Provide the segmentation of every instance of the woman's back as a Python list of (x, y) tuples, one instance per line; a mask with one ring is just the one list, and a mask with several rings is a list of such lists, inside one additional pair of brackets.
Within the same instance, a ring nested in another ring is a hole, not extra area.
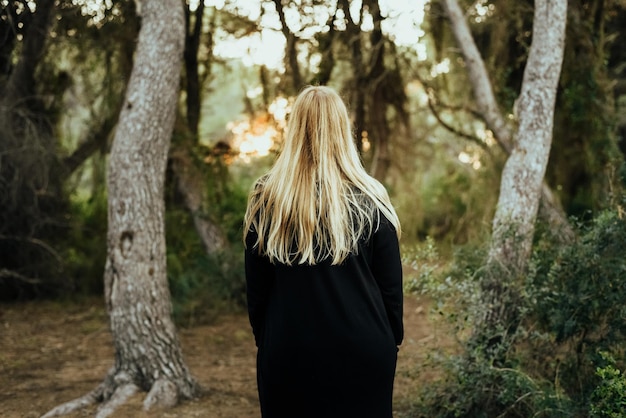
[(351, 133), (347, 110), (338, 95), (328, 87), (309, 87), (300, 94), (293, 105), (284, 148), (270, 172), (258, 181), (250, 195), (244, 225), (248, 312), (258, 348), (257, 371), (262, 417), (389, 418), (392, 414), (391, 401), (398, 345), (402, 342), (402, 273), (398, 240), (400, 229), (398, 218), (382, 185), (367, 174), (362, 166)]
[[(362, 243), (359, 254), (351, 254), (341, 265), (334, 265), (328, 260), (312, 265), (298, 265), (272, 264), (265, 258), (248, 252), (246, 267), (248, 281), (269, 286), (248, 286), (249, 301), (258, 300), (256, 292), (267, 293), (267, 307), (261, 317), (250, 316), (259, 349), (258, 372), (259, 393), (264, 417), (391, 417), (391, 406), (397, 347), (402, 342), (402, 289), (399, 253), (396, 235), (392, 225), (385, 220), (370, 239)], [(306, 404), (306, 411), (301, 410)]]

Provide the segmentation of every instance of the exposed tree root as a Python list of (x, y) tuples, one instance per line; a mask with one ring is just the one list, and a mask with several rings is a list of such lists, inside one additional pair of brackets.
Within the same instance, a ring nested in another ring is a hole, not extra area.
[(172, 381), (165, 379), (160, 379), (155, 381), (148, 394), (144, 400), (143, 407), (146, 411), (155, 408), (153, 407), (164, 408), (169, 408), (175, 406), (178, 402), (178, 391), (176, 386)]
[[(96, 414), (96, 418), (104, 418), (108, 417), (118, 408), (141, 389), (137, 384), (133, 382), (132, 377), (127, 372), (118, 372), (115, 374), (109, 374), (101, 384), (89, 393), (83, 396), (57, 406), (52, 409), (40, 418), (48, 418), (66, 415), (99, 402), (101, 402)], [(179, 390), (173, 381), (165, 379), (158, 379), (153, 384), (143, 403), (143, 408), (147, 411), (156, 408), (167, 408), (175, 406), (179, 400)]]
[(42, 416), (41, 418), (47, 418), (66, 415), (94, 404), (102, 398), (106, 384), (103, 382), (92, 391), (85, 395), (57, 406), (52, 409)]
[(111, 415), (117, 408), (123, 404), (139, 390), (139, 387), (133, 383), (125, 383), (116, 388), (111, 397), (99, 407), (95, 418), (105, 418)]

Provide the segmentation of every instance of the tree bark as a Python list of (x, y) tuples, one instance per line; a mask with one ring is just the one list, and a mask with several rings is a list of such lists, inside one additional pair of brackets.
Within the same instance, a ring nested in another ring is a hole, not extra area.
[(567, 0), (536, 0), (533, 24), (533, 36), (517, 106), (519, 125), (516, 140), (503, 170), (499, 198), (493, 223), (493, 233), (489, 255), (489, 262), (507, 266), (510, 271), (517, 273), (525, 272), (531, 252), (534, 226), (542, 194), (543, 180), (548, 161), (551, 145), (557, 87), (563, 59), (567, 10)]
[[(450, 21), (451, 28), (463, 55), (477, 106), (487, 126), (494, 134), (495, 139), (509, 157), (515, 148), (514, 140), (514, 132), (500, 110), (495, 97), (485, 64), (475, 43), (466, 20), (457, 0), (442, 0), (444, 9)], [(554, 229), (554, 237), (563, 243), (573, 242), (575, 235), (565, 213), (548, 185), (544, 183), (541, 189), (540, 216)]]
[[(451, 21), (453, 31), (465, 58), (477, 103), (488, 126), (498, 138), (502, 147), (509, 155), (502, 173), (499, 197), (493, 222), (491, 244), (481, 279), (481, 310), (470, 342), (481, 348), (497, 362), (506, 351), (510, 337), (517, 327), (519, 320), (520, 295), (517, 289), (517, 280), (526, 273), (531, 253), (535, 222), (541, 201), (545, 207), (555, 203), (551, 193), (543, 181), (551, 147), (556, 95), (563, 59), (567, 13), (567, 0), (535, 0), (532, 41), (524, 73), (520, 95), (517, 101), (518, 130), (514, 134), (499, 111), (489, 81), (486, 70), (456, 0), (443, 0), (444, 7)], [(559, 224), (569, 227), (569, 223), (560, 217)]]
[[(355, 133), (357, 149), (362, 155), (363, 149), (363, 139), (366, 132), (366, 111), (365, 94), (367, 87), (366, 67), (363, 61), (363, 53), (361, 45), (360, 30), (359, 26), (353, 19), (350, 12), (350, 4), (348, 0), (339, 0), (338, 7), (342, 7), (346, 22), (346, 29), (344, 33), (345, 38), (345, 42), (349, 47), (351, 53), (350, 58), (351, 66), (354, 73), (353, 80), (354, 85), (351, 92), (351, 108), (354, 113), (354, 120), (353, 124)], [(359, 22), (362, 21), (362, 12)]]
[(184, 41), (184, 19), (182, 5), (178, 0), (154, 0), (142, 3), (142, 19), (134, 65), (110, 156), (107, 186), (109, 194), (107, 247), (108, 251), (104, 275), (106, 303), (115, 347), (115, 364), (102, 384), (90, 394), (53, 409), (45, 417), (66, 413), (98, 400), (106, 402), (100, 407), (99, 417), (107, 416), (137, 390), (150, 391), (144, 401), (144, 409), (173, 406), (181, 398), (192, 398), (199, 389), (184, 362), (171, 315), (171, 303), (167, 280), (164, 217), (164, 182), (169, 143), (174, 125)]
[[(182, 4), (176, 0), (154, 0), (143, 3), (142, 20), (136, 58), (120, 120), (111, 151), (108, 176), (109, 204), (108, 256), (105, 271), (105, 293), (116, 350), (116, 375), (123, 374), (129, 376), (131, 382), (145, 390), (167, 389), (153, 401), (158, 404), (172, 397), (174, 404), (179, 395), (190, 399), (195, 393), (197, 388), (184, 363), (171, 316), (171, 304), (167, 281), (164, 221), (164, 180), (169, 144), (174, 125), (184, 38), (184, 25)], [(152, 401), (150, 393), (145, 401)]]

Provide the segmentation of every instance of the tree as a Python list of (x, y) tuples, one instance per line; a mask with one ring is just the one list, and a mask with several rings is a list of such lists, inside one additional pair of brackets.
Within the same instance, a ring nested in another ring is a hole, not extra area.
[[(500, 146), (509, 157), (516, 146), (515, 141), (516, 132), (501, 111), (495, 96), (485, 64), (482, 59), (460, 7), (456, 1), (444, 1), (443, 4), (451, 24), (452, 30), (463, 55), (478, 110), (488, 128), (493, 132), (495, 138)], [(541, 190), (540, 208), (542, 217), (552, 228), (555, 237), (563, 242), (571, 242), (574, 237), (574, 233), (560, 204), (547, 184), (543, 183)]]
[(484, 66), (456, 0), (444, 0), (443, 5), (451, 21), (455, 36), (464, 55), (477, 101), (486, 121), (509, 155), (503, 170), (499, 197), (493, 222), (492, 237), (482, 285), (483, 291), (484, 317), (478, 319), (477, 332), (504, 332), (511, 323), (515, 324), (516, 296), (512, 286), (514, 280), (525, 273), (531, 252), (535, 223), (542, 194), (545, 189), (543, 181), (550, 152), (557, 87), (563, 59), (567, 10), (567, 0), (535, 0), (532, 40), (516, 110), (518, 126), (517, 131), (511, 131), (497, 107)]
[(281, 30), (286, 40), (285, 55), (285, 60), (287, 64), (287, 67), (291, 77), (292, 85), (290, 90), (292, 94), (297, 94), (303, 86), (302, 76), (298, 59), (297, 42), (298, 39), (295, 33), (292, 32), (287, 23), (283, 6), (282, 0), (273, 0), (281, 25)]
[[(405, 108), (408, 100), (404, 90), (404, 81), (396, 59), (394, 45), (382, 31), (382, 23), (384, 19), (377, 0), (365, 0), (358, 11), (358, 19), (350, 11), (351, 3), (346, 0), (339, 0), (337, 7), (342, 10), (344, 30), (332, 35), (330, 40), (341, 43), (347, 54), (352, 76), (349, 79), (346, 88), (350, 93), (350, 100), (358, 149), (362, 152), (364, 142), (369, 142), (373, 151), (368, 162), (370, 174), (384, 182), (392, 162), (392, 138), (397, 137), (397, 132), (403, 129), (409, 130), (409, 118)], [(329, 73), (333, 68), (325, 68), (330, 64), (340, 59), (325, 53), (322, 67)], [(371, 17), (373, 28), (369, 32), (362, 30), (362, 23), (367, 15)], [(390, 54), (394, 59), (389, 59)]]
[(185, 365), (171, 316), (171, 305), (166, 273), (164, 222), (164, 181), (168, 147), (174, 124), (184, 43), (184, 19), (182, 5), (178, 0), (156, 0), (137, 4), (142, 20), (138, 40), (135, 61), (110, 156), (107, 185), (109, 194), (108, 215), (107, 258), (104, 275), (106, 304), (109, 315), (115, 348), (115, 364), (101, 384), (87, 395), (52, 409), (44, 417), (62, 415), (96, 402), (102, 402), (97, 417), (107, 416), (130, 396), (140, 389), (150, 391), (144, 401), (144, 408), (149, 409), (155, 406), (173, 406), (181, 398), (191, 398), (198, 392), (198, 386)]
[[(192, 150), (198, 145), (199, 137), (199, 126), (201, 115), (202, 92), (204, 83), (210, 76), (214, 57), (213, 51), (216, 11), (212, 9), (206, 41), (207, 57), (200, 62), (199, 51), (203, 35), (203, 23), (205, 12), (204, 2), (200, 2), (193, 13), (188, 3), (185, 8), (185, 44), (184, 55), (186, 106), (186, 126), (179, 126), (176, 133), (180, 140), (173, 143), (170, 155), (170, 161), (177, 188), (183, 199), (184, 204), (191, 214), (197, 232), (208, 254), (215, 254), (223, 250), (228, 244), (226, 236), (222, 230), (212, 218), (206, 209), (207, 189), (202, 170), (198, 165), (198, 159)], [(202, 75), (199, 69), (200, 63), (204, 68)]]

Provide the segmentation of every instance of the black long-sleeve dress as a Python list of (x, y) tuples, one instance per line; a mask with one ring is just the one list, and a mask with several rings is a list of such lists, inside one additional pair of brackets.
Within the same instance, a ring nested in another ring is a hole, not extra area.
[(294, 265), (272, 264), (267, 257), (261, 256), (253, 246), (256, 240), (256, 231), (249, 231), (246, 238), (245, 265), (249, 316), (258, 349), (257, 360), (257, 380), (262, 416), (268, 418), (391, 418), (393, 385), (398, 348), (403, 338), (402, 308), (403, 303), (401, 263), (397, 235), (391, 223), (381, 215), (379, 226), (368, 239), (362, 240), (358, 254), (352, 254), (340, 265), (332, 266), (329, 260), (315, 265)]

